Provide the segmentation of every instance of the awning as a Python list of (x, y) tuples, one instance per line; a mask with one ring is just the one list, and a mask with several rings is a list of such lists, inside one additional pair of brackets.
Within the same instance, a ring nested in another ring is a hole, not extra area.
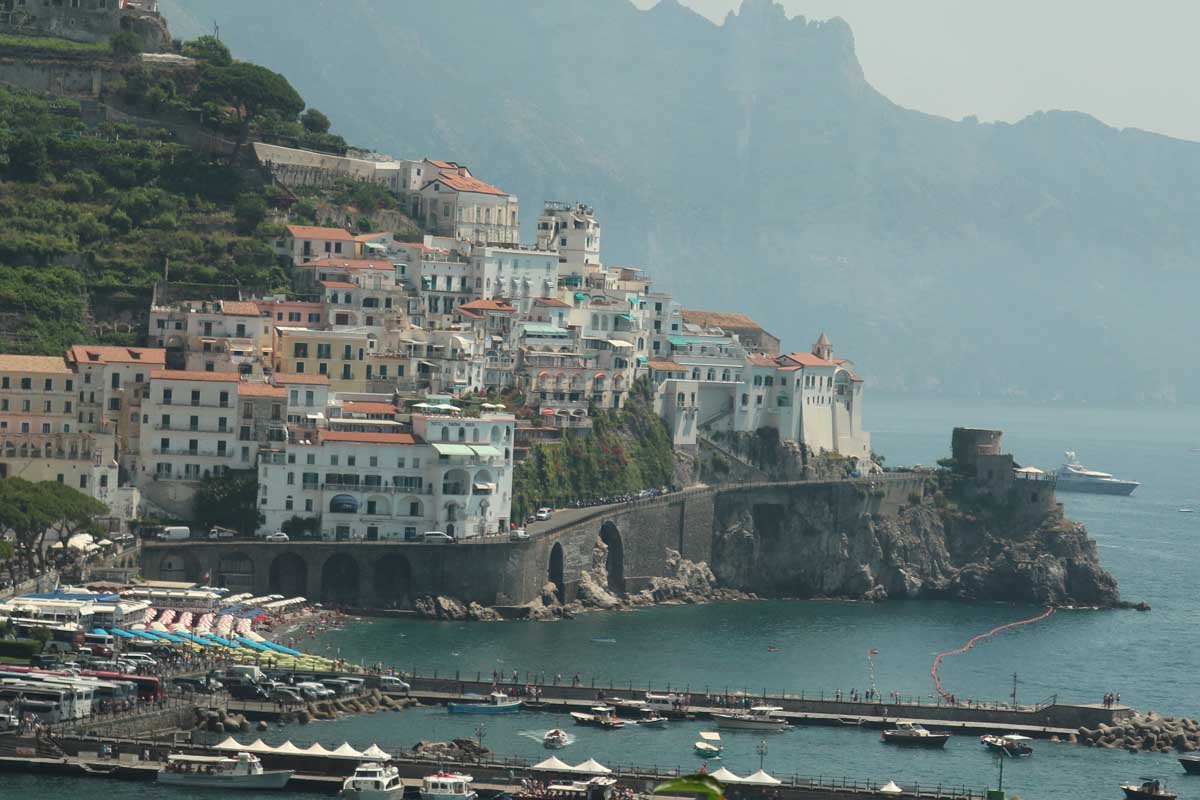
[(496, 488), (496, 484), (492, 482), (483, 482), (481, 483), (473, 483), (473, 489), (480, 491), (485, 491), (494, 492)]
[(502, 457), (503, 453), (498, 449), (489, 445), (469, 445), (475, 454), (482, 457)]
[(632, 323), (637, 321), (632, 315), (628, 314), (620, 314), (617, 318), (623, 319)]
[(620, 340), (613, 340), (609, 339), (609, 344), (615, 348), (634, 348), (632, 343)]
[(111, 628), (110, 632), (115, 635), (127, 639), (134, 638), (133, 634), (129, 632), (122, 629), (116, 628)]
[(580, 292), (576, 292), (574, 296), (575, 300), (586, 300), (588, 296), (586, 293)]
[(461, 444), (454, 444), (434, 443), (433, 447), (438, 454), (442, 456), (462, 456), (473, 457), (475, 454), (469, 446)]
[(541, 410), (540, 414), (544, 416), (555, 416), (556, 412), (552, 409), (547, 408)]

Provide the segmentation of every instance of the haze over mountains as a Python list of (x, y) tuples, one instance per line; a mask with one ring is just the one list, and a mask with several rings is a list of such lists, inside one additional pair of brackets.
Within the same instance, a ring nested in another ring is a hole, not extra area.
[(176, 37), (209, 32), (214, 20), (233, 53), (282, 71), (349, 141), (403, 157), (445, 157), (469, 164), (478, 175), (520, 196), (528, 240), (543, 199), (580, 200), (594, 204), (604, 226), (605, 262), (641, 265), (688, 307), (745, 310), (794, 349), (806, 349), (821, 329), (876, 387), (962, 394), (1021, 394), (1094, 400), (1200, 399), (1200, 374), (1190, 368), (1198, 325), (1192, 310), (1200, 283), (1200, 145), (1131, 129), (1115, 130), (1082, 113), (1039, 112), (1014, 125), (949, 120), (898, 107), (870, 87), (855, 56), (852, 32), (844, 22), (790, 18), (768, 0), (747, 0), (719, 26), (670, 0), (641, 12), (624, 0), (457, 0), (432, 4), (391, 0), (162, 0)]

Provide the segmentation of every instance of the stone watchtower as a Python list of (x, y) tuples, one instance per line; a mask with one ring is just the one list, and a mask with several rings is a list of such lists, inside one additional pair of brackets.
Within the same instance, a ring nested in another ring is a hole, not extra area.
[(997, 497), (1012, 495), (1025, 514), (1039, 515), (1057, 510), (1054, 475), (1048, 473), (1017, 471), (1013, 455), (1002, 452), (1001, 443), (1003, 432), (998, 430), (966, 428), (954, 428), (952, 435), (952, 470), (958, 475), (970, 479), (976, 492)]

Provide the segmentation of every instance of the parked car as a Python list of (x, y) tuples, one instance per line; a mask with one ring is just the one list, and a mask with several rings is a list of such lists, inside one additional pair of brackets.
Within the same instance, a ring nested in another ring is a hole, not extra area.
[(422, 535), (421, 540), (427, 543), (455, 543), (455, 538), (442, 531), (427, 531)]
[(0, 714), (0, 732), (17, 729), (19, 721), (17, 715), (5, 713), (7, 714)]
[(288, 704), (298, 704), (304, 702), (302, 694), (293, 688), (284, 686), (277, 686), (270, 692), (270, 699), (272, 702)]
[(529, 538), (527, 531), (523, 528), (515, 528), (510, 531), (510, 540), (516, 541), (520, 540), (524, 540)]
[(143, 664), (147, 666), (157, 666), (158, 660), (145, 653), (133, 652), (123, 652), (120, 657), (120, 660)]
[(351, 692), (349, 684), (345, 681), (340, 679), (326, 679), (319, 682), (326, 688), (333, 692), (335, 697), (343, 697), (348, 696)]
[(218, 681), (203, 678), (181, 677), (174, 679), (173, 684), (177, 690), (184, 693), (203, 694), (213, 694), (225, 687)]
[(259, 701), (261, 702), (270, 700), (270, 694), (263, 688), (253, 683), (247, 682), (240, 682), (227, 686), (230, 697), (236, 700), (247, 701)]
[(305, 693), (306, 699), (319, 699), (317, 700), (332, 699), (335, 697), (335, 693), (331, 690), (320, 683), (314, 682), (303, 682), (295, 685)]
[(282, 531), (276, 531), (269, 534), (265, 537), (265, 541), (285, 542), (290, 541), (288, 534)]
[(535, 515), (536, 520), (540, 521), (549, 520), (553, 513), (553, 509), (546, 507), (538, 509)]
[(380, 690), (384, 692), (402, 692), (407, 695), (411, 692), (411, 687), (409, 683), (397, 677), (389, 676), (384, 676), (380, 678)]
[(30, 665), (36, 668), (56, 670), (62, 668), (63, 662), (57, 655), (41, 654), (37, 654), (32, 657)]

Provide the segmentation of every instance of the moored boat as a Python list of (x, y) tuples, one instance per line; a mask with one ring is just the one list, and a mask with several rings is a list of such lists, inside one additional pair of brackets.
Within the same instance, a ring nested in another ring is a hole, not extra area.
[(473, 780), (472, 776), (458, 773), (440, 772), (423, 777), (420, 793), (421, 800), (476, 800), (477, 796), (475, 791), (469, 786)]
[(556, 728), (547, 731), (543, 737), (543, 746), (549, 749), (559, 749), (568, 745), (570, 740), (568, 735), (560, 729)]
[(1179, 757), (1179, 761), (1187, 774), (1200, 774), (1200, 755), (1192, 754)]
[(617, 781), (613, 778), (602, 775), (585, 780), (573, 781), (569, 783), (555, 783), (546, 787), (546, 794), (550, 797), (569, 798), (573, 800), (610, 800)]
[(521, 700), (511, 700), (504, 692), (492, 692), (484, 698), (473, 702), (451, 702), (447, 704), (450, 713), (485, 713), (490, 714), (517, 713), (523, 704)]
[(1173, 800), (1177, 799), (1177, 794), (1167, 791), (1164, 782), (1156, 778), (1142, 778), (1140, 784), (1122, 784), (1121, 788), (1128, 800)]
[(899, 721), (895, 728), (882, 730), (881, 740), (886, 743), (910, 746), (934, 748), (943, 747), (950, 737), (950, 733), (934, 733), (916, 723)]
[(713, 731), (701, 731), (699, 734), (700, 740), (696, 741), (693, 746), (696, 753), (705, 758), (711, 758), (719, 756), (722, 751), (722, 747), (720, 733)]
[(170, 785), (246, 790), (259, 790), (282, 789), (293, 775), (293, 770), (264, 771), (260, 760), (253, 754), (241, 752), (233, 756), (168, 755), (167, 763), (157, 772), (157, 782)]
[(641, 709), (640, 714), (636, 720), (636, 724), (640, 726), (660, 728), (664, 727), (668, 721), (668, 718), (649, 708)]
[(980, 742), (990, 749), (1010, 757), (1028, 757), (1033, 755), (1033, 749), (1030, 737), (1016, 734), (1001, 735), (985, 734), (980, 737)]
[(779, 732), (787, 729), (788, 723), (785, 718), (776, 715), (784, 709), (774, 706), (755, 706), (744, 712), (737, 712), (729, 714), (712, 714), (719, 728)]
[(403, 796), (404, 788), (398, 769), (394, 766), (371, 762), (359, 765), (353, 774), (344, 781), (341, 793), (342, 797), (354, 800), (392, 800)]

